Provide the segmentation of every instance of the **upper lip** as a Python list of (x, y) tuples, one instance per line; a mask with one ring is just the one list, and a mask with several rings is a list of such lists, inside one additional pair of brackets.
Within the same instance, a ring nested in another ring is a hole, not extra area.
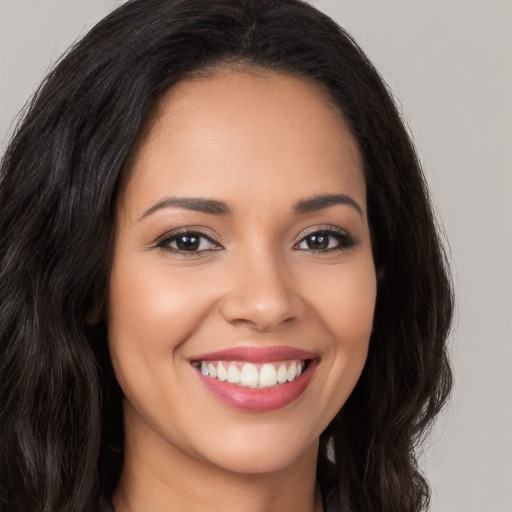
[(190, 361), (234, 361), (255, 363), (276, 362), (290, 360), (303, 360), (316, 359), (317, 355), (311, 352), (293, 347), (278, 345), (280, 346), (269, 346), (265, 347), (257, 346), (245, 346), (233, 347), (221, 350), (197, 355), (190, 358)]

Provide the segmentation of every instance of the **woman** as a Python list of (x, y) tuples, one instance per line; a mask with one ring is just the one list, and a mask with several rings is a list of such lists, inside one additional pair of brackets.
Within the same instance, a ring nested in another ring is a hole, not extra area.
[(127, 2), (92, 29), (52, 71), (36, 95), (3, 160), (0, 190), (1, 274), (1, 511), (192, 510), (234, 507), (238, 510), (419, 511), (428, 506), (429, 489), (416, 464), (415, 449), (447, 398), (452, 383), (445, 345), (452, 312), (451, 285), (418, 159), (386, 87), (356, 43), (327, 17), (299, 0), (136, 0)]

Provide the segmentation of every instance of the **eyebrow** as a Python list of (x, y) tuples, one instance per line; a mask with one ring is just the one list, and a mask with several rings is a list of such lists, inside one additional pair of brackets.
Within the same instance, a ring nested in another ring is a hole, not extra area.
[(301, 200), (297, 202), (294, 208), (294, 212), (299, 214), (312, 212), (336, 205), (346, 205), (354, 208), (363, 217), (363, 210), (355, 200), (344, 194), (328, 194), (313, 197), (309, 199)]
[(170, 198), (166, 198), (158, 202), (143, 213), (139, 220), (141, 220), (158, 210), (165, 208), (176, 207), (190, 210), (208, 214), (221, 215), (227, 215), (231, 213), (231, 210), (227, 204), (221, 201), (209, 199), (186, 197), (172, 197)]
[[(171, 197), (162, 199), (143, 213), (139, 220), (144, 218), (161, 209), (174, 207), (186, 209), (206, 214), (221, 215), (228, 215), (232, 213), (231, 209), (225, 202), (212, 199), (188, 197)], [(336, 205), (347, 205), (353, 208), (363, 217), (363, 213), (362, 209), (355, 200), (344, 194), (326, 194), (298, 201), (293, 208), (294, 213), (299, 214), (308, 213), (330, 207)]]

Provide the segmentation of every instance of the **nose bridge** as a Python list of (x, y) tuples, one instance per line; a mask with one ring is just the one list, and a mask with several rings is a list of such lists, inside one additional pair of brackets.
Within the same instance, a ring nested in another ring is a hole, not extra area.
[(302, 301), (296, 291), (293, 277), (288, 259), (276, 249), (269, 244), (264, 246), (260, 245), (252, 250), (240, 252), (233, 263), (232, 285), (224, 304), (223, 311), (225, 318), (231, 322), (240, 322), (249, 324), (258, 330), (267, 330), (275, 328), (284, 322), (295, 318), (301, 313)]

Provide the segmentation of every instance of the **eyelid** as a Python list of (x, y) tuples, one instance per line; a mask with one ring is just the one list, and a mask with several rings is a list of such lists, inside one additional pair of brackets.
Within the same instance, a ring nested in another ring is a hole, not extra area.
[(152, 243), (152, 245), (157, 246), (162, 243), (170, 239), (179, 235), (196, 234), (203, 236), (208, 239), (212, 242), (218, 245), (222, 245), (222, 240), (220, 236), (209, 228), (202, 226), (198, 226), (195, 225), (191, 226), (184, 226), (167, 231), (163, 234), (156, 238)]
[(303, 240), (306, 237), (312, 234), (319, 232), (325, 232), (336, 233), (345, 236), (349, 237), (351, 236), (347, 230), (335, 225), (325, 224), (318, 225), (312, 226), (300, 232), (296, 238), (297, 242), (293, 243), (295, 244)]
[[(162, 250), (162, 251), (185, 257), (199, 257), (209, 252), (223, 250), (224, 248), (218, 235), (210, 229), (203, 226), (187, 226), (173, 229), (162, 235), (153, 242), (153, 248)], [(214, 248), (200, 250), (198, 251), (186, 251), (171, 247), (170, 245), (173, 241), (181, 236), (191, 235), (194, 234), (198, 236), (207, 240), (211, 244), (215, 246)]]
[[(340, 246), (329, 249), (319, 250), (309, 249), (310, 252), (327, 253), (338, 250), (346, 250), (358, 244), (358, 239), (349, 233), (347, 230), (334, 225), (316, 225), (318, 226), (313, 226), (302, 232), (301, 232), (293, 246), (294, 249), (299, 250), (297, 247), (309, 236), (318, 233), (325, 233), (333, 235), (337, 235), (344, 240), (340, 240)], [(305, 248), (304, 251), (308, 251)]]

